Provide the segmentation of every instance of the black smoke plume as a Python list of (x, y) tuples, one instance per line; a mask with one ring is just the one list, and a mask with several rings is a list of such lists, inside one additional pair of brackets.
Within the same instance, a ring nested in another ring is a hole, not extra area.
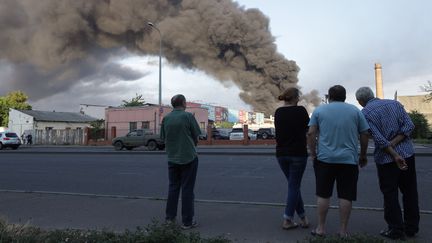
[[(295, 62), (287, 59), (277, 51), (274, 38), (269, 31), (269, 19), (256, 9), (245, 9), (231, 0), (46, 0), (0, 0), (0, 61), (6, 62), (14, 70), (9, 80), (1, 81), (15, 87), (32, 87), (34, 94), (38, 97), (68, 89), (76, 81), (104, 71), (108, 61), (121, 54), (123, 48), (138, 55), (159, 55), (159, 34), (146, 23), (153, 22), (160, 30), (163, 36), (163, 55), (171, 63), (189, 69), (199, 69), (221, 81), (232, 80), (243, 91), (239, 96), (256, 110), (272, 114), (277, 104), (276, 98), (286, 87), (297, 86), (299, 68)], [(123, 76), (125, 70), (120, 67), (110, 69), (118, 72), (114, 77), (134, 79), (140, 77), (139, 73)], [(308, 98), (307, 101), (320, 100)], [(307, 95), (316, 96), (316, 92)]]

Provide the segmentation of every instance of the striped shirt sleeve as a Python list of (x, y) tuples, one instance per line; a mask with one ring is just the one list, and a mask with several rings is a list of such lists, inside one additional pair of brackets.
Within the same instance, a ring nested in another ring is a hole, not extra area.
[(376, 144), (379, 145), (380, 148), (385, 148), (391, 145), (390, 143), (380, 131), (377, 127), (376, 125), (376, 121), (374, 121), (374, 119), (370, 117), (371, 118), (367, 119), (370, 127), (370, 132), (374, 139)]

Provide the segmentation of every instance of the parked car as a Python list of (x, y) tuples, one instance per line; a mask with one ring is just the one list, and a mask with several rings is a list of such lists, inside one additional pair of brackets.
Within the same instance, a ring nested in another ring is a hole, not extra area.
[(257, 132), (257, 138), (260, 139), (270, 139), (275, 138), (275, 129), (273, 128), (259, 128)]
[(3, 150), (1, 149), (9, 147), (15, 150), (21, 145), (21, 141), (19, 137), (16, 133), (4, 131), (5, 132), (0, 132), (0, 150)]
[[(229, 140), (242, 140), (244, 139), (243, 128), (233, 128), (229, 136)], [(257, 135), (250, 129), (248, 129), (248, 139), (252, 140), (256, 140), (257, 139)]]
[(230, 131), (226, 129), (214, 129), (212, 132), (212, 138), (218, 140), (229, 140), (229, 137)]
[(112, 141), (112, 145), (114, 146), (115, 150), (121, 150), (125, 147), (127, 150), (131, 150), (134, 148), (141, 146), (145, 146), (151, 151), (159, 149), (161, 150), (165, 148), (164, 142), (159, 136), (154, 134), (148, 130), (138, 129), (128, 133), (127, 135), (114, 138)]

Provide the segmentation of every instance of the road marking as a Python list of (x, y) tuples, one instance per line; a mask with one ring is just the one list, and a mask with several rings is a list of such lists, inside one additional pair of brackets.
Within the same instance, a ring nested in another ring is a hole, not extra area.
[[(10, 190), (0, 189), (0, 193), (13, 193), (36, 194), (58, 195), (69, 196), (74, 196), (97, 197), (103, 198), (126, 199), (141, 199), (157, 201), (166, 201), (166, 198), (160, 197), (133, 196), (121, 195), (100, 194), (84, 193), (65, 192), (45, 191), (16, 190)], [(226, 204), (241, 205), (265, 206), (276, 207), (285, 207), (286, 205), (282, 203), (258, 202), (242, 201), (220, 200), (196, 199), (195, 198), (195, 202), (202, 203)], [(352, 206), (352, 210), (373, 211), (383, 211), (383, 208), (365, 207)], [(432, 210), (420, 210), (420, 214), (425, 214), (432, 215)], [(317, 208), (317, 205), (304, 205), (304, 207), (311, 208)], [(330, 209), (339, 209), (339, 206), (330, 206)]]

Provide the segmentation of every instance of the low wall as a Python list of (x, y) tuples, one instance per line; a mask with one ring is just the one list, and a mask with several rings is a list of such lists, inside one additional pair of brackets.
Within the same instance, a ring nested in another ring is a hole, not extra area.
[[(199, 145), (216, 145), (214, 146), (223, 145), (246, 145), (244, 146), (253, 145), (275, 145), (276, 143), (275, 139), (269, 139), (265, 140), (254, 140), (246, 141), (246, 142), (242, 140), (238, 141), (226, 140), (213, 140), (209, 141), (205, 140), (199, 140), (198, 146)], [(96, 141), (91, 139), (87, 141), (87, 145), (92, 146), (104, 146), (111, 145), (111, 141)]]
[[(247, 132), (245, 135), (246, 139), (242, 140), (217, 140), (211, 138), (211, 127), (210, 126), (207, 130), (208, 132), (207, 137), (208, 137), (212, 139), (206, 140), (199, 140), (198, 146), (199, 145), (246, 145), (244, 146), (251, 145), (275, 145), (277, 140), (273, 139), (265, 139), (251, 140), (247, 139)], [(111, 145), (111, 142), (112, 138), (109, 138), (105, 140), (97, 139), (92, 139), (91, 137), (92, 131), (90, 128), (87, 132), (89, 135), (87, 140), (85, 144), (87, 145), (94, 146), (102, 146)], [(116, 134), (117, 130), (115, 127), (111, 127), (111, 134)], [(246, 124), (244, 127), (244, 131), (248, 131), (248, 127)], [(108, 134), (106, 130), (104, 134)]]
[(243, 140), (216, 140), (210, 139), (212, 140), (200, 140), (198, 144), (199, 145), (246, 145), (244, 146), (251, 145), (274, 145), (276, 144), (276, 140), (275, 139), (271, 139), (261, 140), (262, 139), (254, 140), (247, 140), (249, 139)]

